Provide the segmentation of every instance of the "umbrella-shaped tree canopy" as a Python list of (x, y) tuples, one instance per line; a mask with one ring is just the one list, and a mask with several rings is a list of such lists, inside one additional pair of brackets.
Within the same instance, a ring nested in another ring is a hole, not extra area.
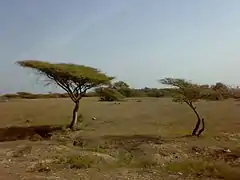
[(104, 73), (97, 69), (88, 66), (80, 65), (69, 63), (50, 63), (45, 61), (31, 60), (23, 60), (16, 63), (22, 67), (30, 68), (36, 71), (41, 75), (45, 77), (49, 80), (49, 83), (55, 83), (67, 92), (72, 100), (75, 102), (75, 107), (73, 111), (73, 119), (70, 126), (72, 129), (76, 125), (77, 119), (77, 114), (79, 107), (79, 101), (86, 93), (89, 89), (103, 85), (107, 85), (110, 84), (113, 77), (109, 77)]

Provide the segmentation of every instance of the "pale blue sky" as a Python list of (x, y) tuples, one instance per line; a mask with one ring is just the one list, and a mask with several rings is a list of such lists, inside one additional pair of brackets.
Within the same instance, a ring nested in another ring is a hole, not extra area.
[(14, 62), (18, 60), (29, 59), (45, 60), (52, 62), (68, 62), (94, 66), (109, 74), (127, 82), (133, 87), (159, 87), (157, 80), (163, 77), (175, 77), (184, 78), (201, 83), (212, 83), (219, 81), (230, 84), (240, 83), (240, 72), (239, 68), (240, 62), (240, 0), (234, 0), (1, 0), (0, 8), (0, 93), (21, 91), (46, 92), (50, 91), (41, 82), (35, 83), (36, 78), (31, 72), (17, 66)]

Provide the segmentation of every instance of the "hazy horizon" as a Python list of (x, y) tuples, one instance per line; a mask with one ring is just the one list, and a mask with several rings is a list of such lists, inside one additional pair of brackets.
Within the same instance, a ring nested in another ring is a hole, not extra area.
[(25, 0), (10, 0), (0, 2), (0, 20), (1, 24), (0, 33), (0, 64), (0, 94), (23, 91), (32, 92), (54, 92), (60, 89), (44, 87), (42, 82), (34, 82), (37, 78), (31, 71), (17, 66), (15, 62), (19, 60), (30, 59), (42, 60), (52, 62), (67, 62), (92, 66), (99, 69), (108, 74), (126, 82), (132, 87), (136, 88), (151, 87), (161, 87), (157, 80), (164, 77), (184, 78), (196, 82), (206, 84), (212, 84), (216, 82), (221, 82), (229, 84), (239, 84), (238, 75), (238, 66), (240, 65), (238, 48), (240, 44), (240, 39), (238, 35), (240, 31), (240, 0), (203, 0), (199, 1), (187, 0), (120, 0), (93, 0), (89, 1), (81, 0), (73, 0), (69, 1), (61, 0), (43, 0), (39, 1)]

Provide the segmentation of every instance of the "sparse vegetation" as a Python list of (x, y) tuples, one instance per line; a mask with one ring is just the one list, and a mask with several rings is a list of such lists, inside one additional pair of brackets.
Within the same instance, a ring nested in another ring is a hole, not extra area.
[(100, 163), (103, 161), (104, 161), (101, 157), (85, 155), (83, 156), (79, 156), (80, 155), (76, 156), (72, 156), (68, 157), (67, 161), (65, 162), (70, 165), (70, 168), (84, 169), (91, 168)]
[(225, 163), (221, 162), (208, 161), (198, 160), (186, 160), (188, 161), (183, 161), (173, 162), (169, 163), (166, 167), (167, 170), (174, 173), (178, 173), (182, 174), (186, 176), (192, 175), (196, 177), (207, 177), (223, 179), (230, 180), (237, 180), (240, 175), (240, 173), (238, 169), (232, 167)]
[[(141, 103), (131, 98), (117, 106), (112, 103), (99, 103), (97, 98), (84, 97), (81, 102), (84, 122), (88, 126), (82, 126), (81, 131), (74, 132), (68, 129), (63, 128), (68, 122), (71, 100), (65, 99), (19, 100), (0, 104), (1, 114), (3, 118), (0, 124), (1, 146), (0, 157), (4, 166), (14, 169), (24, 177), (33, 178), (37, 176), (52, 176), (52, 178), (69, 179), (78, 179), (90, 176), (94, 179), (108, 178), (119, 179), (138, 177), (138, 179), (168, 179), (172, 177), (176, 179), (226, 179), (233, 180), (239, 178), (239, 147), (240, 135), (239, 128), (238, 102), (233, 99), (228, 99), (224, 101), (201, 101), (196, 102), (199, 111), (208, 118), (208, 130), (202, 138), (185, 137), (186, 129), (191, 128), (193, 113), (189, 113), (186, 107), (171, 102), (171, 98), (138, 98)], [(30, 120), (30, 125), (25, 125), (26, 119)], [(39, 138), (32, 140), (33, 136), (39, 136)], [(98, 118), (93, 121), (93, 116)], [(11, 127), (8, 126), (11, 121)]]
[[(234, 180), (239, 179), (240, 163), (240, 152), (239, 148), (240, 132), (238, 107), (237, 94), (238, 88), (231, 88), (221, 82), (214, 85), (199, 85), (183, 79), (173, 78), (165, 78), (160, 80), (161, 84), (173, 86), (161, 89), (153, 88), (133, 89), (126, 82), (120, 81), (111, 83), (112, 78), (94, 68), (79, 65), (59, 63), (55, 64), (39, 61), (19, 61), (18, 64), (23, 67), (27, 67), (35, 70), (46, 78), (48, 83), (55, 83), (63, 89), (65, 93), (34, 94), (26, 92), (2, 95), (1, 99), (19, 99), (0, 104), (1, 114), (3, 118), (0, 122), (0, 139), (1, 143), (0, 152), (1, 163), (10, 169), (16, 170), (23, 178), (33, 179), (41, 175), (43, 180), (46, 176), (52, 175), (51, 179), (82, 179), (90, 177), (90, 179), (167, 179), (208, 179), (217, 180), (221, 179)], [(197, 121), (191, 136), (186, 136), (186, 129), (190, 129), (193, 116), (197, 117)], [(202, 138), (195, 138), (192, 136), (200, 136), (205, 129), (204, 118), (200, 116), (200, 111), (208, 120), (207, 130)], [(70, 125), (67, 127), (72, 100), (75, 104)], [(186, 103), (194, 113), (188, 112), (186, 107), (171, 102)], [(103, 103), (99, 102), (99, 98), (103, 101), (123, 101), (125, 102)], [(81, 99), (82, 114), (78, 113)], [(81, 121), (81, 127), (76, 126)], [(76, 128), (80, 131), (71, 131)], [(90, 88), (95, 90), (89, 92)], [(29, 99), (40, 99), (35, 101)]]
[[(146, 87), (141, 89), (134, 89), (129, 87), (129, 85), (124, 82), (126, 85), (121, 88), (118, 84), (118, 83), (121, 83), (116, 81), (117, 85), (115, 83), (109, 87), (117, 91), (114, 92), (118, 91), (121, 95), (121, 97), (163, 97), (161, 98), (171, 97), (171, 93), (168, 88), (164, 88), (160, 89), (156, 88), (150, 88)], [(217, 83), (214, 85), (201, 85), (201, 88), (203, 88), (212, 92), (203, 94), (202, 99), (207, 100), (220, 100), (224, 99), (233, 98), (238, 99), (240, 96), (240, 90), (237, 86), (237, 88), (230, 88), (226, 85), (222, 83)], [(15, 94), (4, 94), (0, 99), (5, 99), (3, 100), (10, 99), (38, 99), (57, 98), (69, 98), (69, 97), (68, 93), (52, 93), (50, 92), (46, 94), (37, 94), (26, 92), (18, 92)], [(90, 91), (83, 95), (83, 97), (98, 97), (100, 96), (99, 91), (103, 89), (99, 88), (96, 88), (95, 91)], [(219, 84), (221, 84), (226, 88), (215, 89), (219, 88)], [(224, 89), (227, 88), (229, 89)], [(213, 90), (215, 91), (210, 91)]]

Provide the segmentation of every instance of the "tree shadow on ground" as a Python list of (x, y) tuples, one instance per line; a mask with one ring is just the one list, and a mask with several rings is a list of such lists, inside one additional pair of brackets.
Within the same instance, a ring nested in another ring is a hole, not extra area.
[(50, 139), (53, 133), (57, 131), (61, 131), (63, 130), (63, 126), (55, 126), (47, 125), (43, 125), (41, 126), (27, 126), (29, 127), (21, 126), (16, 126), (10, 127), (0, 128), (0, 142), (9, 141), (24, 140), (28, 139), (29, 140), (37, 140)]

